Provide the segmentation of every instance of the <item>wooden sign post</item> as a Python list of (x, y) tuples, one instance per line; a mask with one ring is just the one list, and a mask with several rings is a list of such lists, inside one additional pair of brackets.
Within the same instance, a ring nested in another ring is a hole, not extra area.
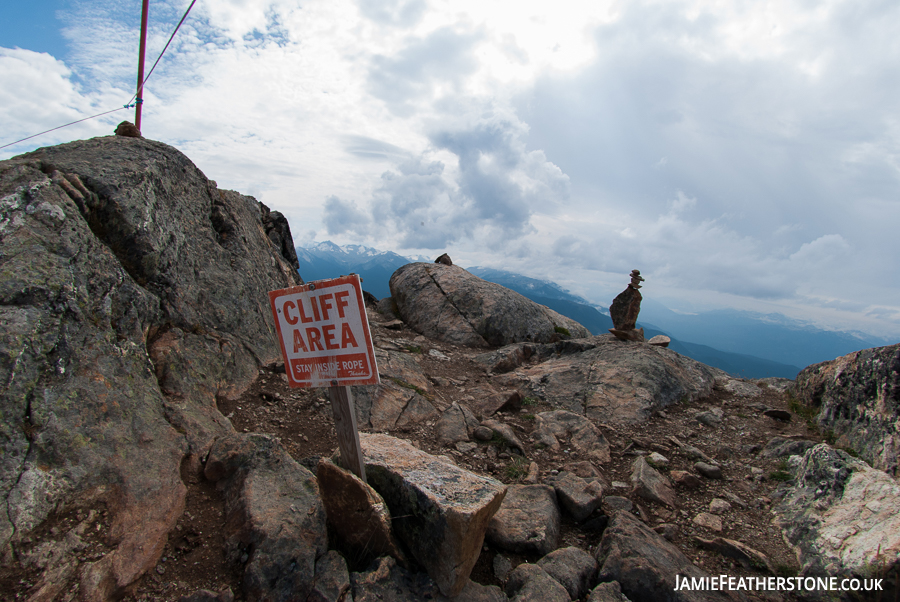
[(318, 281), (286, 289), (268, 292), (284, 359), (289, 385), (293, 387), (329, 387), (335, 425), (343, 465), (366, 482), (364, 462), (360, 444), (355, 411), (350, 386), (380, 383), (359, 277), (352, 275), (329, 280)]

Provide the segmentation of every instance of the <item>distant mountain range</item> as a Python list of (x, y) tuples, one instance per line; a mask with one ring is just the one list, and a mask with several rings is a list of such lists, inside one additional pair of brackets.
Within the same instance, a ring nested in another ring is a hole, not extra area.
[[(665, 334), (671, 338), (670, 349), (731, 374), (747, 378), (774, 376), (794, 378), (801, 367), (835, 358), (864, 348), (881, 346), (897, 342), (857, 333), (829, 331), (777, 314), (764, 314), (734, 310), (719, 310), (690, 314), (676, 313), (645, 295), (638, 325), (645, 328), (645, 335)], [(411, 258), (358, 245), (339, 246), (328, 241), (297, 249), (301, 277), (307, 281), (330, 278), (356, 272), (363, 280), (363, 289), (380, 298), (390, 296), (389, 279), (396, 269), (412, 261), (432, 261), (425, 257)], [(485, 280), (497, 283), (579, 322), (595, 334), (605, 333), (613, 326), (607, 308), (571, 293), (554, 283), (492, 268), (472, 267), (467, 270)]]

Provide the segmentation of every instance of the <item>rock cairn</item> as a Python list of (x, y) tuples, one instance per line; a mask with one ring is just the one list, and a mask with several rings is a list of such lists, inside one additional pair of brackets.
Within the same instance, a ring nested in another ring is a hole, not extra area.
[(640, 284), (645, 279), (640, 274), (639, 270), (635, 269), (631, 271), (631, 281), (625, 290), (614, 299), (610, 307), (610, 314), (615, 327), (609, 331), (621, 340), (644, 341), (644, 334), (643, 329), (635, 329), (641, 301)]

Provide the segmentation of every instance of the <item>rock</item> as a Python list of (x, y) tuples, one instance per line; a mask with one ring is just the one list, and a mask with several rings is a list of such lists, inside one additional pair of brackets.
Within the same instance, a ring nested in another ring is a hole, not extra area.
[(194, 472), (215, 438), (233, 429), (216, 408), (216, 400), (235, 398), (257, 378), (259, 368), (280, 358), (271, 312), (265, 303), (267, 292), (301, 283), (295, 267), (275, 249), (265, 233), (263, 215), (269, 210), (248, 196), (217, 189), (183, 154), (168, 145), (140, 138), (109, 136), (45, 148), (0, 163), (0, 218), (2, 247), (0, 289), (0, 391), (2, 454), (0, 466), (0, 549), (17, 544), (44, 521), (49, 513), (102, 504), (110, 510), (109, 540), (115, 549), (82, 569), (81, 595), (92, 599), (120, 598), (134, 581), (157, 563), (169, 532), (183, 509), (185, 493), (179, 466)]
[(797, 552), (803, 576), (838, 576), (863, 575), (871, 567), (877, 567), (880, 575), (894, 574), (900, 563), (900, 485), (886, 473), (825, 444), (819, 444), (807, 451), (802, 457), (793, 456), (788, 460), (795, 479), (780, 490), (781, 500), (772, 510), (785, 538)]
[(493, 433), (495, 433), (501, 437), (507, 446), (518, 451), (518, 453), (524, 455), (524, 451), (525, 447), (515, 434), (511, 427), (508, 425), (495, 420), (487, 420), (482, 423), (483, 426), (491, 429)]
[(652, 529), (668, 541), (672, 542), (677, 536), (679, 532), (677, 525), (670, 523), (662, 523), (656, 526)]
[(551, 479), (546, 483), (554, 487), (559, 502), (563, 509), (577, 522), (583, 521), (602, 505), (603, 497), (603, 487), (598, 481), (586, 481), (575, 474), (563, 471)]
[(540, 469), (539, 465), (535, 462), (530, 462), (528, 473), (524, 480), (525, 483), (530, 484), (537, 484), (540, 479)]
[(707, 426), (716, 427), (721, 425), (723, 417), (723, 411), (719, 408), (714, 408), (714, 409), (707, 411), (697, 413), (695, 417), (697, 421)]
[(564, 465), (565, 470), (571, 472), (585, 480), (592, 481), (598, 481), (603, 483), (602, 474), (590, 461), (578, 461), (576, 462), (569, 462)]
[(762, 390), (754, 383), (736, 379), (728, 379), (723, 388), (736, 396), (748, 398), (758, 397), (762, 394)]
[(244, 553), (250, 557), (244, 566), (243, 587), (245, 595), (254, 599), (279, 600), (306, 599), (314, 587), (316, 570), (316, 559), (327, 552), (326, 516), (315, 477), (305, 468), (294, 461), (275, 438), (267, 435), (244, 435), (234, 434), (217, 440), (210, 450), (205, 469), (206, 477), (215, 482), (225, 496), (226, 556), (229, 562), (237, 563)]
[(367, 572), (351, 572), (350, 579), (353, 602), (418, 602), (435, 598), (440, 593), (435, 583), (426, 573), (413, 573), (397, 565), (396, 561), (391, 557), (382, 557), (376, 561)]
[(435, 263), (451, 266), (453, 265), (452, 261), (448, 254), (444, 253), (435, 260)]
[(629, 331), (636, 329), (636, 322), (640, 309), (640, 305), (642, 298), (640, 291), (633, 285), (629, 284), (627, 288), (615, 298), (609, 308), (610, 316), (613, 322), (614, 329), (622, 331)]
[(473, 438), (479, 441), (485, 442), (490, 441), (493, 437), (494, 431), (488, 427), (482, 426), (478, 426), (472, 431)]
[(718, 515), (722, 515), (731, 510), (731, 504), (723, 499), (718, 498), (714, 498), (709, 505), (709, 510), (711, 514)]
[(390, 512), (382, 497), (372, 488), (351, 472), (343, 469), (326, 459), (321, 459), (317, 466), (317, 479), (328, 522), (337, 537), (343, 544), (343, 548), (355, 555), (350, 557), (354, 564), (364, 565), (381, 556), (390, 555), (405, 565), (406, 559), (392, 532)]
[(718, 537), (711, 540), (705, 540), (696, 536), (693, 541), (698, 547), (716, 552), (726, 557), (735, 559), (745, 568), (755, 568), (760, 570), (765, 569), (773, 574), (778, 574), (766, 555), (752, 548), (741, 542), (729, 539)]
[[(715, 381), (714, 371), (706, 366), (669, 350), (649, 345), (623, 345), (610, 335), (603, 335), (579, 342), (579, 348), (589, 347), (581, 351), (573, 351), (494, 378), (498, 385), (518, 389), (528, 396), (534, 396), (549, 404), (586, 417), (593, 422), (628, 425), (648, 420), (655, 412), (681, 400), (695, 400), (711, 394)], [(495, 356), (488, 354), (483, 361), (488, 361)]]
[(376, 348), (375, 352), (379, 373), (382, 378), (382, 384), (354, 387), (353, 391), (358, 423), (361, 428), (368, 426), (376, 430), (387, 430), (419, 423), (434, 419), (440, 414), (433, 403), (434, 397), (434, 387), (417, 362), (407, 353)]
[(617, 581), (613, 581), (598, 584), (591, 592), (585, 602), (631, 602), (628, 597), (622, 594), (620, 585)]
[(719, 466), (702, 462), (697, 462), (693, 465), (695, 470), (703, 476), (710, 479), (722, 479), (723, 475)]
[(773, 409), (767, 409), (762, 413), (766, 416), (773, 419), (785, 422), (791, 421), (791, 413), (783, 410)]
[(631, 480), (634, 493), (646, 499), (675, 508), (675, 494), (668, 479), (649, 465), (643, 456), (639, 456), (632, 464)]
[(544, 555), (556, 549), (560, 538), (561, 520), (554, 489), (546, 485), (510, 485), (500, 508), (488, 526), (487, 537), (492, 544), (501, 549), (520, 554), (535, 554)]
[(676, 485), (690, 489), (697, 489), (701, 484), (700, 478), (688, 472), (674, 470), (670, 472), (671, 481)]
[(597, 573), (598, 565), (596, 561), (588, 552), (576, 547), (568, 547), (558, 549), (548, 554), (539, 560), (537, 565), (556, 581), (563, 586), (572, 600), (579, 600), (588, 593)]
[(501, 582), (505, 582), (513, 567), (510, 559), (502, 554), (498, 554), (494, 556), (493, 567), (495, 577)]
[(472, 432), (479, 427), (478, 419), (465, 407), (454, 402), (442, 415), (435, 426), (435, 432), (437, 435), (439, 445), (448, 446), (461, 441), (468, 441)]
[(732, 492), (726, 490), (720, 493), (732, 503), (738, 506), (743, 509), (747, 509), (747, 503), (741, 498)]
[(875, 467), (897, 477), (900, 460), (900, 431), (897, 418), (900, 413), (900, 344), (863, 350), (836, 359), (807, 367), (798, 374), (794, 390), (797, 398), (806, 405), (819, 409), (816, 419), (821, 431), (832, 431), (839, 437), (836, 444), (850, 447), (863, 459)]
[(780, 392), (786, 392), (795, 386), (795, 381), (790, 379), (777, 377), (767, 377), (765, 378), (755, 379), (755, 382), (763, 388), (770, 388)]
[(723, 527), (722, 521), (720, 517), (704, 512), (695, 516), (692, 522), (697, 525), (717, 532), (721, 532)]
[(664, 469), (668, 467), (669, 463), (669, 459), (657, 452), (651, 452), (647, 457), (647, 462), (653, 467), (659, 469)]
[(632, 601), (661, 600), (700, 602), (710, 602), (730, 599), (721, 592), (675, 590), (674, 575), (684, 578), (710, 578), (708, 574), (691, 563), (678, 548), (664, 539), (628, 512), (620, 512), (613, 516), (603, 535), (595, 556), (600, 564), (598, 578), (599, 582), (618, 581), (624, 594)]
[(137, 138), (142, 138), (142, 134), (135, 124), (128, 121), (122, 121), (117, 126), (114, 132), (116, 136), (130, 137)]
[(501, 506), (506, 490), (505, 486), (491, 478), (480, 476), (445, 463), (430, 455), (415, 448), (408, 442), (385, 435), (360, 433), (368, 483), (384, 498), (393, 517), (394, 534), (405, 543), (411, 554), (428, 572), (445, 596), (456, 596), (465, 587), (468, 577), (480, 554), (488, 523)]
[(643, 328), (639, 329), (623, 330), (613, 328), (608, 331), (613, 334), (617, 339), (627, 341), (644, 342), (644, 332)]
[(802, 455), (809, 449), (816, 445), (814, 442), (807, 440), (797, 440), (787, 439), (780, 437), (772, 437), (760, 453), (762, 457), (768, 459), (772, 459), (795, 455)]
[(521, 409), (522, 403), (522, 398), (518, 391), (507, 392), (501, 392), (488, 385), (471, 389), (470, 388), (469, 393), (475, 400), (471, 402), (476, 415), (486, 418), (498, 412), (517, 412)]
[(509, 575), (505, 591), (510, 600), (514, 602), (569, 602), (570, 598), (565, 588), (550, 576), (539, 566), (527, 563), (523, 563), (516, 567)]
[(346, 561), (338, 552), (331, 550), (316, 561), (315, 580), (313, 588), (305, 602), (343, 602), (350, 590), (350, 580)]
[(568, 439), (569, 445), (586, 454), (594, 461), (601, 463), (606, 463), (610, 461), (609, 448), (609, 443), (597, 427), (583, 416), (564, 410), (539, 413), (536, 417), (536, 426), (532, 436), (536, 442), (553, 450), (560, 450), (559, 438)]
[(621, 510), (627, 512), (631, 512), (633, 508), (633, 503), (627, 497), (609, 495), (603, 498), (603, 502), (609, 509), (611, 514)]
[(504, 287), (483, 280), (458, 267), (439, 264), (413, 263), (401, 267), (392, 275), (389, 284), (401, 317), (408, 326), (429, 338), (454, 344), (475, 347), (500, 346), (522, 341), (544, 343), (560, 338), (560, 331), (566, 331), (574, 338), (591, 336), (588, 330), (579, 324)]
[(670, 337), (663, 335), (656, 335), (650, 339), (649, 338), (648, 344), (665, 348), (667, 348), (671, 342)]

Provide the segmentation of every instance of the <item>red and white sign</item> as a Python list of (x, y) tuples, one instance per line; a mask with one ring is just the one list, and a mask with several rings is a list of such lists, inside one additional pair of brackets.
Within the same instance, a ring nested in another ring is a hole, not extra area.
[(282, 350), (290, 387), (320, 387), (376, 384), (380, 383), (359, 277), (352, 275), (329, 280), (318, 281), (286, 289), (268, 292)]

